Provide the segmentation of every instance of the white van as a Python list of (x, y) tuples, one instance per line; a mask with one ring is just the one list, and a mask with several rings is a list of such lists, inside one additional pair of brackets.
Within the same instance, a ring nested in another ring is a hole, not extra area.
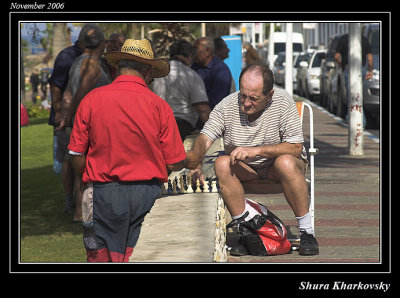
[[(273, 60), (274, 62), (280, 52), (285, 52), (286, 50), (286, 32), (274, 32), (272, 35), (271, 41), (273, 42)], [(293, 52), (303, 52), (304, 50), (304, 41), (303, 36), (301, 33), (293, 32), (292, 35), (293, 48)]]

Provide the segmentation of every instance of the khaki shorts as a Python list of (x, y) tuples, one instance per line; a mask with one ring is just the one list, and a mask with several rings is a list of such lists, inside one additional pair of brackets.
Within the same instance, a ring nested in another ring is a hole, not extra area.
[[(249, 165), (261, 178), (262, 179), (268, 179), (268, 174), (270, 170), (274, 163), (274, 160), (272, 160), (272, 161), (261, 167), (254, 167)], [(306, 175), (308, 168), (309, 162), (308, 160), (303, 158), (298, 158), (301, 159), (303, 161), (304, 165), (304, 175)]]

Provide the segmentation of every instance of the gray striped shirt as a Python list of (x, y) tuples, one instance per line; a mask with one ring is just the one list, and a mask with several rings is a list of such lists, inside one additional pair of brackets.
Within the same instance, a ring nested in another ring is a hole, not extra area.
[[(213, 141), (220, 137), (224, 138), (225, 153), (229, 155), (236, 147), (251, 147), (265, 145), (275, 145), (283, 142), (292, 143), (304, 143), (301, 121), (293, 98), (284, 89), (275, 89), (272, 99), (268, 103), (262, 115), (253, 122), (249, 122), (247, 115), (240, 110), (240, 103), (239, 92), (234, 92), (226, 97), (213, 109), (207, 122), (201, 132)], [(248, 163), (253, 168), (258, 169), (271, 166), (274, 159), (259, 157), (257, 159)], [(306, 160), (306, 152), (303, 145), (302, 158)]]

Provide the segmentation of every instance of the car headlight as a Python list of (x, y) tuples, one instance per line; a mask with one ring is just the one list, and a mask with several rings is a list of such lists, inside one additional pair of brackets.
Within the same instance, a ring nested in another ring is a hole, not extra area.
[(317, 75), (309, 75), (309, 77), (308, 75), (309, 79), (319, 79), (319, 76)]

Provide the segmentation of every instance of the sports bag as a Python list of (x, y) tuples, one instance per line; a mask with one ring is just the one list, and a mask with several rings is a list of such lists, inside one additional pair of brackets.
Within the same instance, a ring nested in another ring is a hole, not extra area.
[(291, 248), (291, 244), (287, 238), (287, 231), (282, 221), (262, 204), (256, 203), (262, 206), (259, 210), (261, 210), (263, 214), (258, 214), (249, 220), (247, 221), (239, 221), (247, 216), (247, 211), (244, 216), (234, 221), (227, 225), (227, 228), (237, 224), (239, 230), (240, 240), (250, 253), (251, 255), (260, 256), (285, 254), (289, 252)]

